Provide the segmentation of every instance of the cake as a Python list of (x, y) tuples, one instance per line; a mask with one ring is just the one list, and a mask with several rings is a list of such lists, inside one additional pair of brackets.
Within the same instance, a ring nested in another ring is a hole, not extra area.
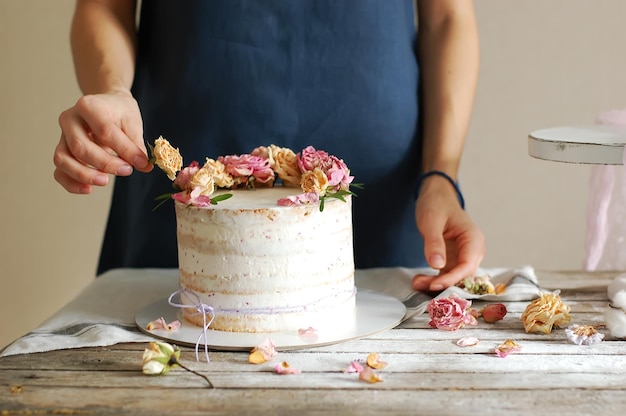
[(202, 166), (195, 162), (182, 169), (182, 156), (161, 136), (151, 148), (154, 163), (168, 175), (177, 191), (169, 196), (175, 200), (179, 269), (179, 302), (174, 305), (182, 308), (184, 319), (199, 326), (214, 330), (238, 332), (269, 332), (332, 328), (341, 330), (343, 323), (354, 324), (355, 303), (354, 268), (352, 234), (352, 193), (349, 188), (353, 178), (343, 160), (310, 146), (297, 153), (274, 145), (258, 147), (249, 154), (225, 156), (207, 160)]
[[(183, 304), (206, 304), (212, 309), (211, 330), (243, 332), (264, 332), (289, 331), (312, 327), (318, 329), (330, 324), (339, 317), (352, 317), (355, 305), (354, 268), (352, 234), (351, 199), (328, 201), (322, 213), (318, 204), (294, 206), (277, 206), (276, 201), (294, 194), (294, 188), (276, 187), (253, 190), (231, 190), (232, 198), (210, 207), (187, 206), (176, 201), (177, 232), (179, 256), (179, 283), (183, 294), (181, 298)], [(194, 308), (185, 308), (183, 314), (185, 319), (202, 327), (205, 317)]]

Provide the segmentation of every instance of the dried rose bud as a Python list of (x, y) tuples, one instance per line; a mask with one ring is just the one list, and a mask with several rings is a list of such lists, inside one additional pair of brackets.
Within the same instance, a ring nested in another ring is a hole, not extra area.
[(507, 313), (507, 309), (505, 305), (501, 303), (495, 303), (487, 305), (482, 309), (481, 313), (484, 320), (489, 323), (494, 323), (504, 318)]

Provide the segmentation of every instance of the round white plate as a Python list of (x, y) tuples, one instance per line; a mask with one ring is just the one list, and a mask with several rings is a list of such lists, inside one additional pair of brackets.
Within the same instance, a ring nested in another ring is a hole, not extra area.
[[(278, 350), (289, 350), (323, 346), (364, 337), (393, 328), (401, 322), (405, 314), (405, 307), (403, 303), (390, 296), (362, 289), (358, 289), (356, 296), (356, 312), (354, 316), (354, 322), (347, 322), (341, 327), (316, 328), (315, 337), (300, 337), (296, 331), (263, 333), (245, 333), (207, 330), (207, 343), (209, 348), (224, 350), (244, 350), (248, 351), (266, 339), (271, 338)], [(167, 299), (163, 299), (145, 307), (135, 316), (135, 321), (141, 331), (152, 336), (181, 345), (190, 346), (195, 346), (202, 332), (201, 328), (188, 322), (181, 317), (180, 310), (168, 304)], [(161, 317), (167, 322), (178, 320), (182, 323), (179, 331), (155, 330), (149, 331), (145, 329), (148, 323)], [(200, 346), (205, 347), (202, 339)]]
[(553, 161), (586, 164), (622, 164), (623, 153), (626, 142), (626, 127), (610, 125), (583, 125), (581, 126), (567, 126), (550, 128), (534, 131), (529, 134), (528, 141), (529, 154), (536, 158)]

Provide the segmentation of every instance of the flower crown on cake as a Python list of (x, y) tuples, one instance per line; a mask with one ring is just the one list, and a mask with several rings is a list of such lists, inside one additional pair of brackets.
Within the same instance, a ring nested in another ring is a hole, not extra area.
[(175, 148), (161, 135), (155, 142), (154, 146), (148, 145), (152, 154), (151, 161), (167, 174), (177, 192), (162, 195), (156, 200), (166, 200), (171, 198), (184, 204), (204, 207), (212, 205), (229, 198), (232, 194), (213, 195), (217, 189), (254, 189), (258, 187), (272, 187), (278, 177), (286, 187), (300, 188), (303, 192), (277, 201), (278, 206), (295, 206), (318, 203), (322, 212), (325, 199), (334, 198), (345, 201), (345, 196), (354, 195), (349, 186), (360, 188), (360, 184), (354, 184), (350, 171), (343, 160), (311, 146), (306, 147), (296, 154), (291, 149), (273, 145), (256, 147), (250, 154), (220, 156), (215, 160), (207, 157), (202, 167), (196, 160), (184, 168), (179, 149)]

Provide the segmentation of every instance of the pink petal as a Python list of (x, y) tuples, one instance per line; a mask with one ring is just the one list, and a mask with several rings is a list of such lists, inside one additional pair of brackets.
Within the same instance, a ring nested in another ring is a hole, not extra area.
[(456, 345), (463, 347), (472, 346), (476, 345), (481, 341), (477, 338), (475, 337), (463, 337), (456, 342)]
[(357, 360), (351, 362), (349, 366), (342, 370), (342, 372), (347, 373), (360, 373), (362, 372), (364, 368)]
[(301, 370), (295, 368), (290, 366), (288, 363), (283, 361), (282, 363), (276, 364), (275, 369), (276, 373), (284, 375), (291, 374), (300, 374)]
[(305, 329), (300, 329), (298, 330), (298, 334), (301, 338), (312, 339), (317, 339), (318, 337), (317, 330), (312, 327), (309, 327)]

